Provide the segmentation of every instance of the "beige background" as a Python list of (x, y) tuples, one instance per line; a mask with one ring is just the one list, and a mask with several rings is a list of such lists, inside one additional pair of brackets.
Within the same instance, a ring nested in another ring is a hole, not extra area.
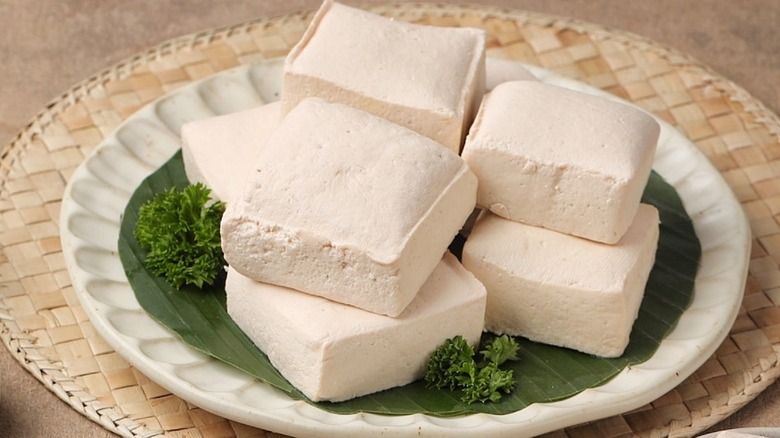
[[(0, 146), (6, 144), (44, 106), (77, 82), (133, 54), (170, 38), (210, 28), (234, 24), (264, 16), (278, 15), (301, 9), (314, 9), (320, 2), (316, 0), (255, 1), (229, 0), (0, 0)], [(573, 17), (638, 34), (690, 55), (743, 87), (777, 114), (780, 110), (780, 0), (472, 0), (467, 3), (516, 8)], [(3, 348), (0, 352), (0, 437), (107, 437), (113, 435), (85, 418), (50, 393), (17, 363)], [(780, 386), (775, 384), (744, 408), (712, 430), (737, 427), (780, 426)], [(387, 2), (372, 0), (360, 2), (344, 1), (353, 4), (374, 4)]]

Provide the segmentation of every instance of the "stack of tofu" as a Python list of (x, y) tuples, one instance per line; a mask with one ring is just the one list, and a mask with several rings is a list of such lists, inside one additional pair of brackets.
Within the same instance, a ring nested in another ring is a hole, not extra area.
[[(476, 345), (484, 329), (536, 338), (536, 333), (556, 332), (557, 337), (539, 340), (608, 356), (613, 352), (566, 341), (604, 330), (618, 338), (617, 329), (630, 332), (653, 259), (658, 232), (657, 213), (639, 204), (658, 135), (653, 119), (635, 109), (527, 80), (501, 83), (486, 98), (485, 33), (477, 29), (428, 27), (392, 20), (326, 0), (285, 62), (281, 101), (245, 111), (186, 124), (182, 130), (184, 164), (190, 181), (206, 183), (227, 205), (221, 228), (223, 252), (229, 265), (226, 288), (229, 314), (282, 374), (311, 400), (340, 401), (419, 380), (432, 351), (447, 339), (460, 334)], [(464, 266), (446, 249), (478, 204), (488, 210), (479, 217), (464, 250)], [(531, 78), (515, 65), (496, 63), (491, 86), (506, 79)], [(549, 118), (535, 108), (537, 98), (548, 106), (567, 105)], [(596, 150), (578, 150), (574, 140), (592, 139), (599, 132)], [(576, 119), (579, 112), (588, 115), (580, 124), (560, 126), (562, 113)], [(559, 131), (556, 138), (527, 137), (530, 130)], [(610, 286), (621, 290), (604, 290), (604, 272), (610, 271)], [(534, 144), (539, 156), (524, 155), (529, 142)], [(608, 243), (593, 243), (593, 236), (607, 236)], [(577, 322), (567, 322), (574, 307)], [(583, 330), (581, 319), (593, 328)]]
[(534, 81), (502, 82), (485, 98), (465, 144), (462, 156), (479, 179), (478, 205), (485, 210), (472, 229), (463, 251), (463, 263), (486, 287), (489, 293), (485, 328), (491, 332), (520, 335), (536, 341), (561, 346), (604, 357), (618, 357), (625, 351), (654, 261), (659, 233), (659, 214), (654, 206), (639, 203), (650, 173), (660, 129), (655, 119), (638, 109), (606, 99)]
[[(460, 334), (476, 345), (483, 331), (486, 296), (485, 287), (446, 250), (475, 208), (477, 180), (458, 153), (483, 94), (485, 69), (485, 33), (479, 30), (424, 27), (390, 20), (327, 0), (285, 62), (281, 102), (185, 125), (182, 131), (185, 167), (191, 181), (204, 181), (228, 206), (222, 222), (222, 245), (229, 267), (226, 287), (229, 314), (288, 380), (312, 400), (342, 400), (408, 383), (421, 377), (431, 352), (447, 339)], [(232, 162), (218, 164), (215, 153)]]

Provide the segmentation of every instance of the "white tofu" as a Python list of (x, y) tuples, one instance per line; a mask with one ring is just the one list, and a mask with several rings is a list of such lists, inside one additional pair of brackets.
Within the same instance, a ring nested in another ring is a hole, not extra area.
[(521, 80), (530, 80), (539, 81), (536, 77), (518, 61), (487, 56), (486, 59), (486, 83), (485, 87), (486, 91), (490, 91), (500, 84), (506, 82)]
[(478, 204), (502, 217), (605, 243), (615, 243), (620, 239), (633, 220), (650, 173), (660, 129), (658, 123), (649, 115), (634, 107), (607, 99), (535, 81), (514, 81), (500, 84), (486, 96), (464, 146), (463, 157), (479, 179)]
[(641, 204), (635, 220), (621, 241), (614, 245), (603, 244), (541, 228), (514, 222), (486, 212), (480, 216), (465, 245), (463, 252), (463, 263), (485, 286), (488, 292), (488, 303), (486, 313), (486, 331), (523, 336), (535, 341), (569, 348), (604, 357), (618, 357), (624, 352), (644, 294), (645, 286), (654, 262), (659, 232), (659, 215), (653, 206)]
[(293, 385), (314, 401), (326, 400), (340, 401), (406, 384), (423, 377), (430, 354), (444, 341), (460, 334), (476, 346), (482, 333), (486, 294), (483, 286), (448, 252), (422, 287), (418, 296), (398, 318), (376, 314), (290, 289), (255, 282), (229, 269), (226, 287), (228, 312), (237, 324), (268, 357), (276, 369)]
[(251, 170), (241, 196), (227, 206), (221, 225), (222, 245), (227, 262), (242, 274), (259, 281), (285, 286), (386, 315), (398, 316), (411, 301), (474, 208), (477, 180), (459, 156), (430, 139), (383, 119), (345, 105), (329, 103), (319, 99), (306, 99), (286, 116), (272, 135)]
[(439, 142), (457, 153), (483, 93), (485, 76), (485, 32), (477, 29), (423, 26), (390, 19), (331, 1), (325, 0), (298, 44), (292, 49), (285, 61), (282, 100), (285, 114), (306, 97), (318, 97), (359, 108), (409, 128)]
[(233, 113), (190, 122), (182, 126), (182, 154), (187, 178), (193, 184), (199, 182), (211, 188), (213, 197), (229, 203), (238, 193), (242, 187), (244, 178), (236, 175), (246, 175), (259, 152), (264, 146), (267, 139), (279, 123), (281, 103), (276, 102)]

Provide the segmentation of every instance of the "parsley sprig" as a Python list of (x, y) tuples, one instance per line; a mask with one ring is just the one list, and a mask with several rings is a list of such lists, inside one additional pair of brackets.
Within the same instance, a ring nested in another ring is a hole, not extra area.
[(436, 349), (429, 361), (425, 381), (427, 387), (439, 389), (462, 390), (461, 401), (470, 404), (476, 402), (497, 402), (502, 398), (502, 394), (509, 394), (516, 385), (512, 369), (505, 370), (499, 368), (504, 362), (518, 359), (519, 346), (514, 339), (506, 335), (494, 338), (486, 344), (485, 349), (479, 352), (482, 358), (478, 363), (475, 359), (475, 353), (473, 348), (466, 339), (459, 335), (448, 340)]
[(225, 264), (220, 242), (220, 221), (225, 209), (224, 203), (218, 201), (210, 203), (210, 189), (199, 183), (185, 187), (181, 192), (170, 188), (154, 197), (141, 206), (134, 234), (138, 242), (147, 253), (145, 261), (148, 268), (153, 274), (164, 277), (179, 290), (184, 284), (191, 284), (201, 288), (205, 284), (213, 284), (218, 274)]

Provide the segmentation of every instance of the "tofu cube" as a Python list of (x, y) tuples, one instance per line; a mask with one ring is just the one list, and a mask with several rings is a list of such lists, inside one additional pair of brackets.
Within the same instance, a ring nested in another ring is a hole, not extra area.
[(237, 324), (268, 357), (273, 365), (288, 381), (313, 401), (341, 401), (409, 383), (423, 377), (430, 354), (445, 340), (459, 334), (475, 345), (479, 342), (483, 327), (486, 295), (484, 287), (448, 252), (421, 288), (417, 297), (399, 317), (392, 318), (289, 289), (253, 281), (230, 269), (226, 284), (228, 312)]
[(256, 157), (279, 122), (281, 115), (279, 101), (242, 111), (189, 122), (182, 126), (182, 154), (187, 178), (192, 184), (200, 182), (211, 189), (213, 197), (229, 203), (240, 192), (244, 178), (237, 175), (246, 175), (251, 167)]
[(458, 153), (483, 92), (485, 77), (485, 34), (482, 30), (467, 28), (447, 28), (417, 25), (384, 17), (331, 1), (325, 0), (298, 44), (292, 49), (285, 61), (282, 98), (284, 114), (288, 112), (306, 97), (317, 97), (355, 107), (387, 119), (427, 136)]
[(641, 204), (635, 219), (622, 240), (613, 246), (507, 220), (486, 211), (481, 215), (466, 242), (463, 252), (463, 263), (485, 286), (488, 292), (486, 316), (486, 330), (497, 333), (523, 336), (534, 341), (565, 347), (602, 357), (618, 357), (624, 352), (644, 294), (645, 286), (654, 262), (659, 232), (659, 216), (654, 206)]
[(660, 129), (659, 125), (651, 116), (639, 109), (625, 104), (536, 81), (513, 81), (499, 84), (485, 98), (464, 146), (463, 157), (479, 179), (478, 204), (496, 214), (505, 218), (605, 243), (617, 243), (626, 231), (634, 218), (650, 173)]
[(477, 179), (459, 156), (430, 139), (364, 111), (318, 99), (306, 99), (285, 117), (271, 136), (250, 171), (241, 195), (228, 205), (221, 224), (222, 245), (226, 261), (240, 273), (255, 280), (288, 287), (382, 314), (398, 316), (412, 300), (474, 208)]

